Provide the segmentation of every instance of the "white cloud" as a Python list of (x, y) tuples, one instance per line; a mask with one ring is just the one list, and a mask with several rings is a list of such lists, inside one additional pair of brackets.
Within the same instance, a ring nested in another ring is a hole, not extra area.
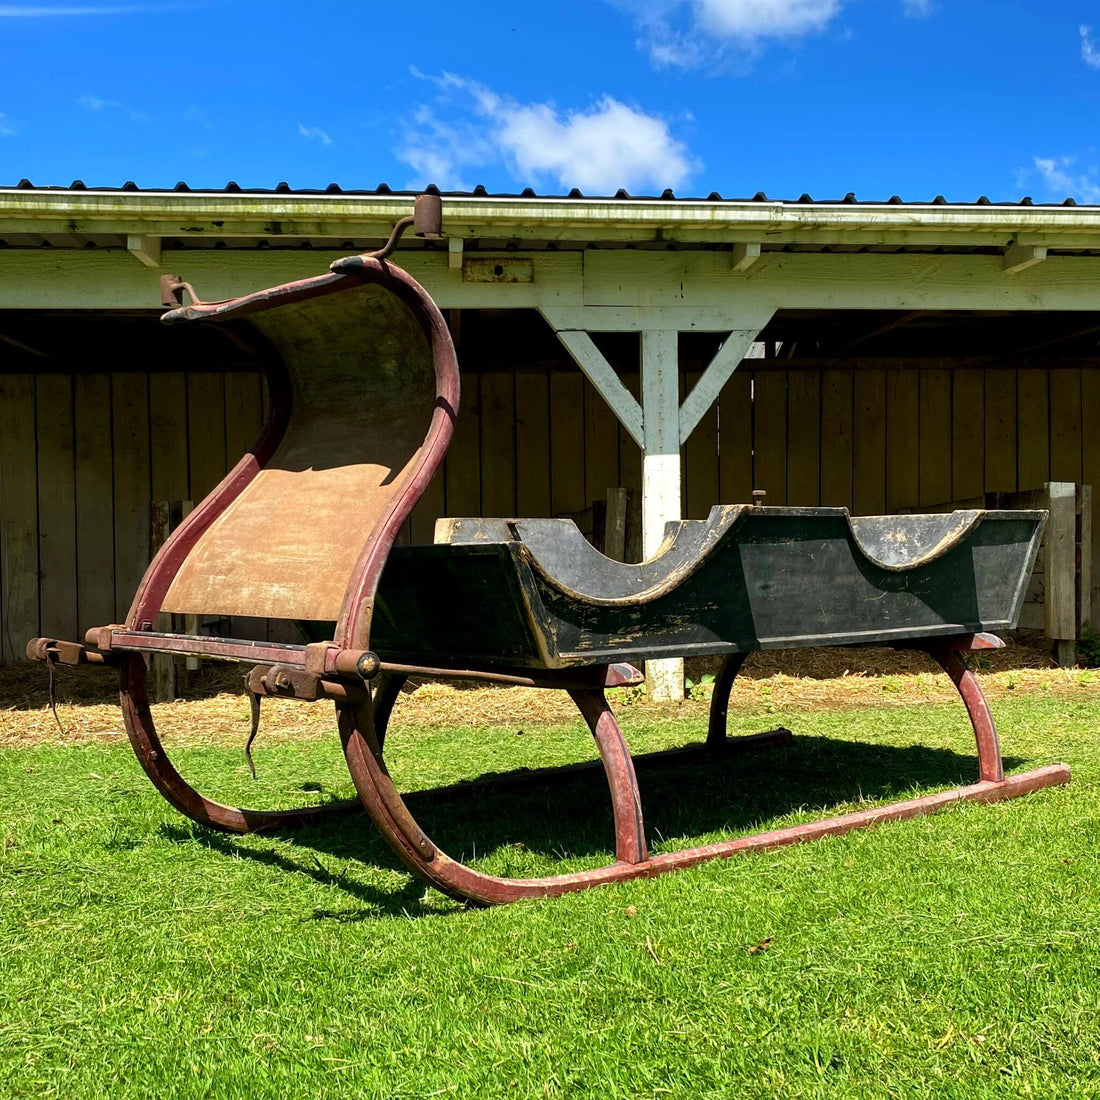
[(451, 73), (429, 78), (414, 69), (412, 74), (435, 84), (441, 93), (434, 105), (421, 105), (407, 122), (404, 140), (394, 153), (415, 171), (414, 187), (433, 182), (446, 188), (469, 189), (464, 174), (502, 163), (518, 183), (536, 185), (549, 180), (562, 189), (576, 187), (588, 194), (610, 194), (622, 186), (629, 190), (679, 188), (699, 166), (684, 144), (671, 134), (667, 121), (605, 95), (589, 108), (563, 111), (550, 102), (521, 103), (472, 80)]
[[(805, 37), (826, 32), (841, 14), (845, 0), (606, 0), (612, 5), (633, 15), (638, 33), (638, 47), (648, 52), (656, 67), (698, 68), (706, 66), (726, 69), (739, 60), (746, 72), (752, 60), (772, 41), (793, 42)], [(935, 0), (900, 0), (902, 9), (908, 17), (927, 17), (936, 9)]]
[(1095, 167), (1081, 168), (1074, 156), (1049, 157), (1033, 157), (1033, 168), (1020, 173), (1019, 182), (1025, 187), (1030, 180), (1037, 180), (1044, 191), (1044, 198), (1057, 202), (1070, 196), (1091, 204), (1100, 203), (1100, 178)]
[(0, 112), (0, 136), (15, 136), (17, 132), (13, 127), (9, 119), (4, 113)]
[(701, 31), (722, 37), (750, 41), (771, 37), (780, 38), (801, 36), (822, 31), (840, 11), (840, 0), (697, 0), (695, 7), (695, 21)]
[(121, 106), (118, 102), (99, 98), (90, 94), (84, 94), (77, 101), (78, 105), (88, 110), (95, 112), (101, 112), (108, 108), (117, 108)]
[(101, 113), (119, 111), (127, 115), (131, 121), (144, 123), (150, 121), (150, 116), (144, 112), (130, 110), (117, 101), (101, 98), (87, 92), (76, 100), (77, 105), (93, 113)]
[(1081, 57), (1087, 65), (1095, 69), (1100, 69), (1100, 51), (1091, 39), (1091, 27), (1087, 25), (1080, 25), (1079, 30), (1081, 41)]
[(327, 146), (332, 144), (332, 140), (328, 133), (320, 128), (312, 127), (307, 127), (303, 124), (299, 122), (298, 127), (299, 134), (307, 139), (318, 140), (323, 145)]

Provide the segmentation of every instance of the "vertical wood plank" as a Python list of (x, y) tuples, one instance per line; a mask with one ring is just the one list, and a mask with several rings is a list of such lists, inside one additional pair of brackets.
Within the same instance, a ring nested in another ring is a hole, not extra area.
[(984, 394), (985, 398), (985, 474), (984, 491), (989, 492), (1013, 492), (1017, 490), (1017, 371), (1008, 369), (991, 369), (985, 372)]
[(781, 505), (787, 502), (787, 372), (775, 370), (753, 371), (753, 448), (754, 452), (753, 487), (766, 491), (766, 504)]
[[(1100, 370), (1089, 369), (1082, 372), (1082, 481), (1093, 488), (1095, 494), (1100, 486)], [(1100, 626), (1100, 506), (1092, 509), (1091, 544), (1093, 552), (1091, 574), (1092, 587), (1091, 618), (1094, 627)]]
[(753, 485), (752, 424), (752, 382), (750, 374), (743, 365), (736, 370), (723, 388), (718, 400), (719, 434), (719, 503), (750, 503)]
[(520, 517), (547, 517), (551, 516), (550, 471), (550, 449), (549, 374), (521, 372), (516, 374), (516, 453), (517, 512)]
[(77, 374), (74, 384), (75, 475), (77, 592), (77, 640), (82, 639), (89, 628), (114, 622), (114, 556), (111, 413), (111, 379), (107, 373)]
[(917, 370), (906, 368), (892, 368), (887, 373), (887, 462), (886, 503), (888, 513), (917, 506), (920, 502), (919, 457), (919, 379)]
[(854, 393), (853, 372), (849, 370), (826, 370), (822, 372), (821, 395), (821, 491), (820, 504), (853, 509), (854, 418)]
[(609, 488), (619, 487), (619, 461), (618, 420), (595, 388), (586, 378), (583, 387), (585, 430), (585, 490), (586, 502), (590, 504), (597, 500), (606, 501)]
[(445, 499), (446, 515), (452, 517), (476, 517), (482, 515), (480, 481), (480, 374), (463, 374), (462, 379), (462, 396), (460, 409), (455, 429), (445, 462)]
[(225, 374), (225, 413), (227, 469), (232, 467), (249, 451), (259, 435), (263, 422), (262, 381), (258, 373), (235, 371)]
[(1018, 412), (1018, 434), (1017, 471), (1018, 490), (1040, 489), (1049, 478), (1049, 382), (1047, 369), (1028, 368), (1019, 370), (1017, 376)]
[(887, 510), (886, 482), (887, 472), (886, 430), (887, 426), (887, 373), (879, 370), (856, 371), (853, 380), (853, 397), (855, 408), (853, 431), (853, 515), (879, 515)]
[(0, 375), (0, 606), (0, 660), (24, 660), (26, 641), (39, 634), (38, 545), (35, 409), (35, 378), (26, 374)]
[(959, 500), (982, 496), (985, 485), (984, 461), (985, 457), (984, 436), (985, 423), (984, 382), (985, 371), (971, 369), (956, 369), (951, 372), (952, 386), (951, 500)]
[(787, 385), (788, 407), (788, 450), (787, 503), (794, 506), (813, 506), (820, 503), (821, 421), (821, 372), (814, 370), (789, 371)]
[(1050, 480), (1081, 483), (1082, 448), (1081, 369), (1058, 368), (1050, 370)]
[[(704, 415), (684, 446), (685, 518), (694, 519), (705, 519), (713, 505), (721, 503), (719, 484), (719, 410), (716, 402)], [(686, 390), (690, 394), (702, 372), (688, 372), (685, 378)]]
[(553, 514), (560, 515), (580, 512), (586, 509), (584, 473), (584, 458), (583, 375), (577, 370), (552, 373), (550, 381), (551, 471), (551, 506)]
[(197, 504), (217, 485), (226, 471), (225, 395), (224, 375), (219, 372), (189, 372), (187, 378), (189, 462), (189, 498)]
[[(622, 425), (618, 425), (619, 453), (619, 472), (620, 484), (636, 494), (640, 494), (642, 481), (642, 453), (640, 447), (630, 434)], [(640, 374), (634, 373), (621, 376), (621, 381), (635, 399), (640, 399)]]
[(132, 372), (112, 374), (112, 412), (115, 578), (115, 622), (123, 622), (150, 557), (149, 546), (149, 505), (151, 497), (148, 401), (148, 375)]
[(484, 514), (489, 516), (512, 517), (516, 514), (515, 418), (514, 375), (510, 372), (494, 372), (483, 373), (481, 377), (481, 434), (480, 443), (481, 497)]
[[(1076, 546), (1076, 495), (1073, 482), (1051, 482), (1048, 525), (1044, 541), (1046, 575), (1046, 616), (1047, 634), (1055, 641), (1073, 641), (1077, 635), (1075, 558)], [(1072, 663), (1072, 647), (1059, 646), (1058, 659), (1060, 664)]]
[(936, 368), (919, 370), (919, 503), (925, 505), (946, 503), (951, 500), (951, 370)]
[(149, 378), (149, 399), (151, 446), (151, 487), (152, 499), (166, 501), (186, 499), (189, 493), (187, 378), (183, 372), (153, 372)]
[(42, 631), (65, 638), (77, 638), (77, 601), (73, 381), (70, 374), (45, 373), (38, 377), (36, 387), (38, 466), (39, 610)]

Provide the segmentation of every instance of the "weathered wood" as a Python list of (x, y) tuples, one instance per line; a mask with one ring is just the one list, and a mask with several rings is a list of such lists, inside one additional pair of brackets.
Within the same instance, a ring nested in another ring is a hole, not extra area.
[(36, 391), (38, 520), (39, 536), (38, 570), (40, 619), (62, 638), (77, 638), (77, 579), (74, 549), (76, 536), (73, 402), (73, 380), (71, 375), (43, 374), (37, 380)]
[(1017, 245), (1013, 244), (1006, 249), (1003, 257), (1002, 268), (1006, 275), (1022, 272), (1046, 260), (1048, 252), (1046, 247), (1031, 245)]
[(884, 371), (853, 374), (854, 417), (852, 451), (852, 506), (854, 515), (879, 515), (886, 511), (886, 477), (887, 461), (886, 438), (887, 412), (887, 379)]
[(609, 486), (616, 486), (620, 483), (618, 425), (614, 415), (591, 383), (586, 378), (583, 390), (585, 433), (585, 457), (584, 468), (586, 501), (590, 504), (605, 500)]
[(752, 373), (743, 368), (734, 373), (723, 389), (718, 402), (719, 432), (718, 444), (719, 454), (719, 503), (750, 503), (753, 484), (753, 436)]
[(912, 505), (920, 500), (919, 453), (919, 375), (915, 372), (895, 370), (888, 373), (887, 390), (886, 511), (893, 512)]
[(1022, 369), (1017, 376), (1018, 410), (1018, 429), (1017, 480), (1019, 489), (1033, 489), (1042, 486), (1049, 478), (1049, 414), (1048, 371), (1039, 369)]
[(516, 515), (515, 418), (514, 376), (504, 374), (484, 374), (480, 380), (480, 411), (481, 427), (480, 442), (481, 500), (484, 514), (504, 517)]
[(179, 500), (188, 496), (189, 486), (187, 377), (183, 372), (153, 372), (149, 378), (149, 399), (151, 448), (151, 489), (153, 500)]
[(105, 373), (80, 373), (74, 379), (75, 503), (76, 538), (74, 550), (77, 567), (77, 639), (83, 638), (87, 629), (115, 621), (114, 548), (112, 533), (113, 493), (112, 477), (111, 376)]
[(985, 491), (1014, 491), (1017, 487), (1017, 428), (1016, 371), (984, 371), (985, 420), (984, 425)]
[(854, 402), (853, 376), (851, 371), (827, 370), (822, 371), (821, 394), (821, 485), (820, 504), (853, 508)]
[(786, 504), (787, 498), (787, 374), (779, 372), (762, 374), (753, 373), (754, 394), (753, 403), (753, 488), (766, 491), (766, 504), (773, 505)]
[(1093, 522), (1092, 509), (1092, 486), (1088, 484), (1078, 485), (1076, 502), (1077, 508), (1077, 519), (1076, 530), (1078, 543), (1076, 556), (1077, 562), (1077, 601), (1079, 637), (1091, 629), (1093, 618), (1092, 585), (1092, 526)]
[(550, 324), (555, 327), (559, 339), (618, 419), (639, 445), (643, 445), (643, 413), (637, 402), (626, 389), (609, 363), (587, 333), (557, 327), (554, 312), (543, 311)]
[(520, 516), (551, 517), (550, 421), (549, 376), (543, 373), (533, 374), (516, 374), (516, 455), (517, 511)]
[(626, 561), (626, 537), (628, 500), (629, 494), (627, 489), (620, 487), (609, 487), (607, 491), (605, 518), (603, 554), (616, 561)]
[(1082, 437), (1081, 370), (1060, 368), (1050, 370), (1050, 476), (1051, 480), (1080, 483), (1082, 477)]
[(150, 559), (148, 504), (150, 498), (150, 450), (147, 375), (118, 373), (112, 377), (112, 467), (114, 494), (115, 622), (121, 622), (129, 610), (132, 599)]
[[(682, 448), (683, 474), (683, 491), (682, 496), (683, 514), (686, 518), (704, 519), (715, 504), (722, 503), (719, 490), (718, 408), (715, 404), (704, 414), (691, 436)], [(684, 376), (684, 381), (688, 389), (697, 384), (700, 376), (699, 372), (687, 372)]]
[(38, 526), (35, 445), (35, 378), (26, 374), (0, 374), (0, 606), (0, 658), (7, 660), (24, 660), (26, 640), (40, 633), (38, 599)]
[(1048, 486), (1050, 518), (1048, 522), (1049, 527), (1045, 540), (1046, 562), (1046, 632), (1055, 641), (1073, 641), (1077, 635), (1075, 580), (1076, 493), (1074, 483), (1050, 482)]
[(454, 432), (444, 465), (446, 515), (454, 517), (481, 516), (480, 452), (480, 375), (472, 373), (463, 375), (461, 405)]
[(955, 498), (981, 495), (985, 490), (985, 407), (984, 402), (985, 380), (982, 372), (968, 369), (951, 371), (952, 395), (951, 483), (950, 495)]
[(787, 480), (786, 503), (796, 506), (812, 506), (820, 504), (821, 415), (821, 373), (802, 372), (788, 375), (787, 390), (788, 405), (787, 422), (788, 433)]
[[(1100, 374), (1084, 370), (1082, 377), (1082, 477), (1085, 484), (1094, 486), (1100, 483)], [(1100, 627), (1100, 549), (1100, 507), (1092, 513), (1091, 542), (1093, 553), (1090, 572), (1093, 587), (1091, 601), (1093, 612), (1093, 627)]]
[(679, 416), (679, 436), (681, 444), (685, 443), (707, 411), (711, 409), (725, 385), (753, 343), (760, 328), (733, 330), (727, 336), (703, 373), (694, 379), (681, 406)]
[(550, 454), (551, 510), (554, 515), (563, 515), (581, 512), (589, 506), (585, 498), (584, 458), (583, 375), (578, 371), (571, 374), (553, 374), (550, 379), (551, 406), (550, 411)]
[(227, 468), (225, 420), (225, 379), (222, 373), (207, 371), (188, 372), (187, 380), (190, 498), (199, 500), (212, 490), (224, 476)]
[(932, 369), (919, 372), (919, 499), (922, 504), (951, 499), (951, 442), (952, 438), (951, 385), (951, 374), (949, 370)]

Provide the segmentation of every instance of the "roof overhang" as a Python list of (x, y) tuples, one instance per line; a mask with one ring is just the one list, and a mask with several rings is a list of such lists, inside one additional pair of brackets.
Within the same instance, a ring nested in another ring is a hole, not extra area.
[[(467, 239), (506, 240), (533, 247), (554, 241), (664, 243), (692, 245), (751, 243), (763, 245), (937, 247), (955, 248), (1032, 246), (1073, 251), (1100, 249), (1100, 208), (1068, 205), (837, 203), (720, 200), (467, 197), (443, 195), (443, 221), (446, 234)], [(386, 236), (395, 220), (412, 211), (412, 195), (286, 194), (271, 193), (30, 190), (0, 188), (0, 233), (69, 236), (131, 235), (150, 238), (255, 240), (277, 238), (329, 240)]]

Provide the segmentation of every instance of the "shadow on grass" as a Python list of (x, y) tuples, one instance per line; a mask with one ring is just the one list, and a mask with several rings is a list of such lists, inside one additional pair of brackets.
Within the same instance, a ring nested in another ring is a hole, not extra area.
[[(668, 838), (686, 838), (675, 847), (692, 846), (709, 833), (735, 834), (772, 828), (775, 820), (805, 810), (817, 817), (837, 815), (852, 801), (886, 802), (911, 797), (913, 793), (968, 784), (977, 781), (977, 757), (924, 746), (896, 747), (817, 737), (798, 740), (790, 747), (712, 758), (700, 753), (638, 770), (649, 844), (656, 849)], [(488, 860), (499, 874), (499, 858), (522, 853), (520, 874), (542, 874), (574, 869), (573, 862), (604, 854), (612, 860), (613, 822), (604, 774), (599, 768), (580, 771), (514, 772), (482, 777), (482, 783), (408, 795), (406, 801), (425, 832), (456, 860)], [(198, 826), (162, 825), (161, 834), (177, 842), (198, 842), (215, 851), (309, 877), (323, 885), (335, 886), (370, 908), (344, 911), (317, 910), (314, 919), (359, 920), (385, 915), (439, 913), (423, 902), (425, 886), (414, 878), (393, 892), (330, 872), (321, 856), (406, 873), (364, 814), (266, 834), (278, 840), (294, 839), (293, 848), (276, 851)], [(1004, 762), (1010, 770), (1027, 762), (1012, 756)], [(530, 858), (543, 865), (530, 872)]]

